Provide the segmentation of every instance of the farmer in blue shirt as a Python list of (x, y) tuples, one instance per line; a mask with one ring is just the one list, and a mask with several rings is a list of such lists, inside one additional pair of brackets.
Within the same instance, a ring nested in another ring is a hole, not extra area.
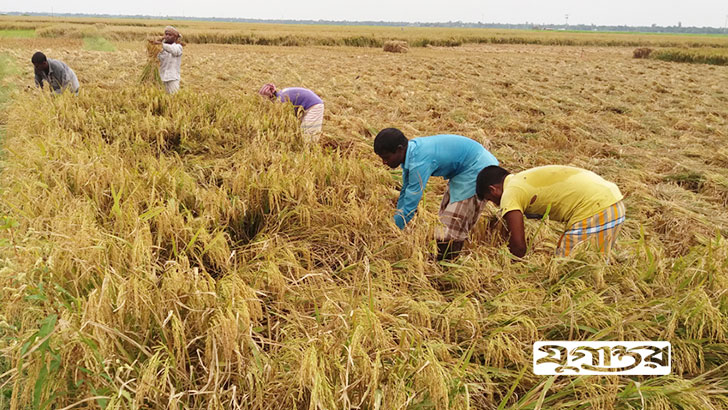
[(403, 180), (394, 220), (397, 226), (401, 229), (412, 219), (424, 192), (425, 187), (430, 176), (441, 176), (449, 181), (448, 188), (443, 197), (438, 215), (444, 226), (437, 227), (435, 234), (438, 248), (438, 260), (454, 257), (459, 253), (470, 231), (475, 224), (486, 202), (478, 199), (476, 195), (476, 181), (478, 173), (485, 167), (498, 164), (498, 160), (479, 143), (466, 137), (457, 135), (436, 135), (408, 140), (400, 130), (393, 128), (387, 128), (378, 133), (374, 142), (374, 151), (388, 167), (395, 168), (401, 165), (403, 170)]

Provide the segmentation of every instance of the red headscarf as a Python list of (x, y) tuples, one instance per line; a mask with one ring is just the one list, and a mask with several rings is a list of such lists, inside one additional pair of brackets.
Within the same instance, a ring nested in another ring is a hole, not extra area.
[(259, 94), (268, 98), (273, 98), (275, 95), (276, 90), (275, 85), (271, 83), (267, 83), (259, 90)]

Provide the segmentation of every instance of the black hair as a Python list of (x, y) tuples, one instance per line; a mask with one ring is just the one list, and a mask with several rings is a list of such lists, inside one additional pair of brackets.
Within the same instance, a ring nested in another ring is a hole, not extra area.
[(32, 63), (35, 64), (39, 64), (47, 61), (46, 55), (39, 51), (35, 53), (34, 53), (31, 59)]
[(510, 174), (508, 171), (498, 166), (493, 165), (483, 168), (478, 175), (476, 181), (476, 192), (477, 196), (480, 200), (484, 200), (488, 187), (502, 183), (505, 177)]
[(375, 138), (374, 143), (374, 150), (376, 154), (380, 155), (384, 153), (394, 153), (400, 145), (406, 148), (408, 143), (408, 140), (402, 132), (395, 128), (387, 128), (380, 131)]

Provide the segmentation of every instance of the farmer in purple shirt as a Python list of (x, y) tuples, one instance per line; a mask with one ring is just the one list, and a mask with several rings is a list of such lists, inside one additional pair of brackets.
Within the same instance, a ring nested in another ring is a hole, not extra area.
[(324, 110), (323, 100), (311, 90), (304, 88), (296, 87), (286, 88), (282, 90), (277, 90), (274, 84), (268, 83), (259, 90), (259, 94), (268, 98), (273, 99), (277, 98), (282, 103), (290, 102), (295, 108), (297, 116), (302, 109), (301, 127), (308, 140), (316, 142), (322, 129)]
[(395, 224), (401, 229), (413, 218), (424, 192), (426, 184), (431, 176), (440, 176), (448, 180), (448, 187), (440, 204), (439, 216), (443, 226), (438, 227), (435, 232), (438, 249), (438, 260), (452, 258), (458, 254), (487, 201), (481, 200), (476, 196), (476, 181), (478, 173), (485, 167), (498, 164), (497, 159), (478, 142), (463, 136), (446, 134), (415, 138), (409, 141), (401, 131), (395, 128), (387, 128), (378, 133), (374, 142), (374, 151), (382, 159), (383, 163), (391, 168), (402, 167), (402, 184), (394, 220)]

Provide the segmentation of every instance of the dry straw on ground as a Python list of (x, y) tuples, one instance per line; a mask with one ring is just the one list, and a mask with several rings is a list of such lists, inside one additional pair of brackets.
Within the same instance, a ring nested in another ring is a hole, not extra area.
[(386, 52), (399, 53), (406, 53), (409, 49), (408, 45), (406, 41), (386, 41), (383, 46), (383, 50)]

